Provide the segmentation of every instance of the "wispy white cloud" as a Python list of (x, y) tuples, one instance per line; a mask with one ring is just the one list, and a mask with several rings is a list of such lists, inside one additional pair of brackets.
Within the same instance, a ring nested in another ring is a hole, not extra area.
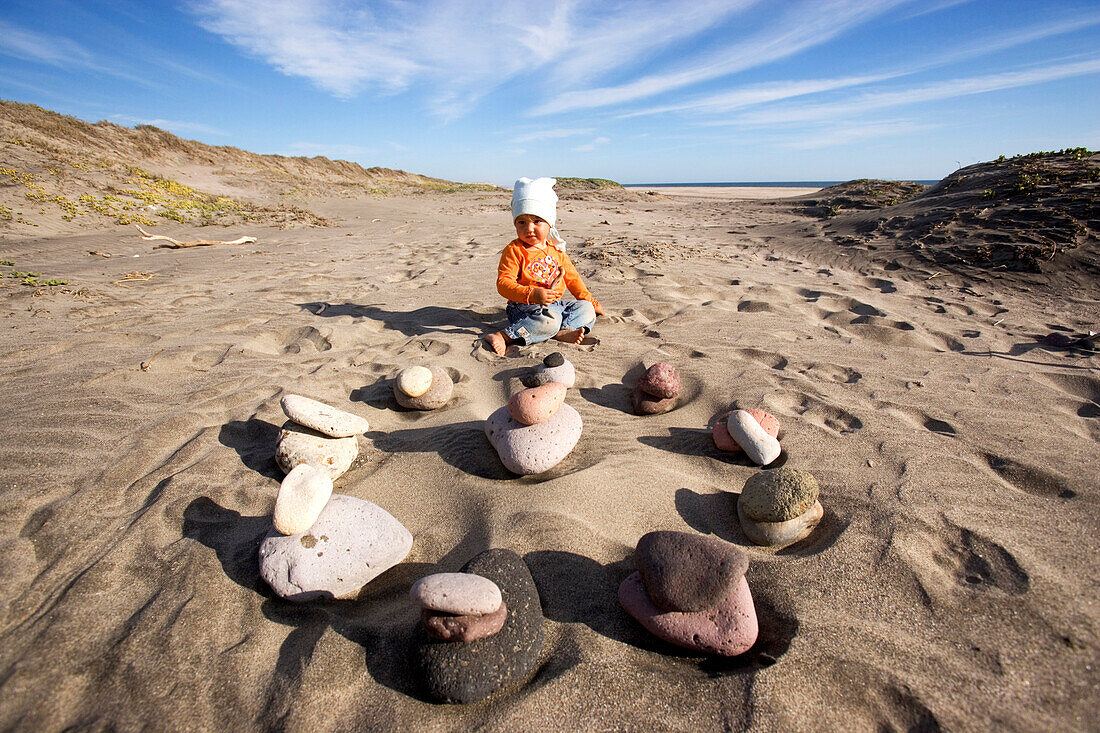
[(768, 109), (743, 113), (738, 118), (714, 124), (752, 124), (761, 125), (803, 123), (849, 118), (873, 111), (1027, 86), (1090, 74), (1100, 73), (1100, 57), (1085, 60), (988, 75), (953, 79), (897, 90), (869, 92), (848, 99), (827, 103), (801, 105), (781, 105)]
[(42, 34), (24, 29), (0, 19), (0, 53), (22, 59), (59, 67), (67, 67), (78, 66), (98, 69), (93, 55), (78, 43), (63, 37)]
[(906, 1), (904, 0), (812, 0), (791, 8), (767, 28), (740, 42), (727, 45), (717, 51), (698, 57), (674, 70), (646, 76), (615, 86), (569, 91), (559, 95), (534, 110), (535, 115), (602, 107), (629, 102), (729, 75), (786, 58), (826, 42)]
[(205, 28), (288, 75), (299, 77), (340, 98), (350, 99), (366, 89), (387, 94), (425, 84), (428, 109), (445, 120), (465, 114), (485, 95), (518, 76), (540, 72), (539, 84), (566, 84), (633, 65), (636, 60), (699, 33), (762, 0), (646, 0), (610, 5), (592, 0), (553, 0), (539, 4), (517, 3), (506, 0), (433, 0), (423, 3), (393, 2), (368, 9), (333, 0), (195, 0), (191, 6)]
[(543, 130), (522, 134), (511, 139), (511, 143), (518, 144), (528, 142), (564, 138), (583, 135), (589, 135), (596, 131), (592, 128), (575, 129), (561, 128), (555, 129)]
[(610, 142), (610, 138), (601, 136), (596, 138), (588, 143), (571, 148), (572, 152), (589, 152), (600, 146), (604, 145)]
[(817, 127), (804, 133), (788, 136), (781, 144), (786, 147), (805, 150), (842, 145), (874, 138), (911, 134), (941, 127), (940, 123), (922, 123), (911, 120), (884, 120), (869, 122), (853, 122), (825, 127)]
[(643, 109), (619, 115), (620, 119), (671, 112), (690, 111), (717, 113), (809, 95), (882, 81), (898, 75), (898, 73), (885, 73), (879, 75), (776, 82), (751, 85), (712, 95), (701, 96), (677, 103)]
[(164, 119), (150, 119), (121, 114), (114, 114), (107, 117), (111, 121), (129, 126), (144, 125), (151, 125), (178, 134), (197, 134), (221, 136), (227, 136), (231, 134), (223, 130), (201, 123)]

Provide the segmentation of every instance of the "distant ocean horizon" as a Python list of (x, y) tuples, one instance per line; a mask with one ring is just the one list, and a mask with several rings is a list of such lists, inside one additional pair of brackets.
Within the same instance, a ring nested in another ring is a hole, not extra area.
[[(640, 188), (649, 187), (653, 188), (680, 187), (787, 187), (822, 188), (846, 182), (839, 180), (831, 181), (752, 181), (730, 182), (650, 183), (623, 183), (623, 187)], [(917, 180), (913, 182), (930, 185), (940, 182), (937, 180)]]

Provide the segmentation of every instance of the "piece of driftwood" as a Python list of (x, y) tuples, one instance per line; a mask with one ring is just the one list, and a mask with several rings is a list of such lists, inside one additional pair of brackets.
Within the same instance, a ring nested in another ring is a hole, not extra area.
[(177, 240), (161, 235), (152, 235), (147, 232), (138, 225), (135, 225), (142, 234), (142, 240), (162, 240), (168, 242), (169, 244), (158, 245), (154, 248), (182, 248), (198, 246), (223, 245), (237, 245), (257, 242), (256, 238), (247, 236), (231, 241), (198, 240), (185, 242)]

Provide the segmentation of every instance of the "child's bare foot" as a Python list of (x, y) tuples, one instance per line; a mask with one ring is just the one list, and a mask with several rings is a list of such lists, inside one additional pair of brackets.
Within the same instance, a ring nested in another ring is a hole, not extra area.
[(580, 344), (584, 335), (584, 329), (570, 329), (559, 331), (553, 338), (556, 340), (567, 343)]
[(503, 334), (499, 332), (495, 332), (485, 337), (485, 341), (493, 352), (500, 356), (504, 356), (507, 346), (507, 342)]

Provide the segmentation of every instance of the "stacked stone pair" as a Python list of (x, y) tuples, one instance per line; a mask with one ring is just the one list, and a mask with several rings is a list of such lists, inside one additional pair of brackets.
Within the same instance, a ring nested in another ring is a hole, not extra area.
[(626, 578), (619, 587), (618, 598), (623, 608), (649, 631), (658, 637), (673, 644), (705, 654), (737, 656), (752, 647), (758, 635), (758, 621), (745, 573), (749, 563), (748, 557), (735, 546), (718, 538), (674, 531), (659, 531), (646, 534), (639, 540), (633, 558), (637, 571)]
[(531, 388), (554, 382), (564, 384), (567, 388), (571, 388), (575, 385), (576, 374), (574, 365), (570, 362), (559, 352), (555, 352), (546, 356), (541, 364), (537, 365), (523, 380), (524, 386)]
[(428, 367), (416, 365), (408, 367), (402, 370), (394, 381), (393, 389), (395, 398), (399, 405), (407, 409), (424, 410), (433, 410), (441, 408), (449, 402), (453, 394), (454, 384), (449, 374), (440, 367)]
[(291, 422), (284, 424), (278, 439), (276, 449), (276, 461), (284, 473), (290, 473), (296, 466), (304, 464), (311, 465), (326, 474), (333, 481), (348, 470), (358, 455), (359, 449), (357, 436), (369, 430), (369, 424), (366, 419), (303, 396), (288, 394), (281, 399), (281, 407)]
[(470, 642), (493, 635), (500, 631), (507, 617), (507, 607), (503, 602), (499, 587), (492, 580), (472, 573), (440, 573), (423, 577), (413, 585), (410, 591), (410, 598), (421, 607), (421, 623), (429, 637), (443, 641)]
[(676, 370), (671, 364), (661, 362), (651, 365), (638, 381), (631, 393), (632, 404), (636, 415), (652, 415), (666, 413), (676, 408), (681, 388), (681, 380)]
[(490, 549), (473, 558), (459, 573), (444, 573), (426, 577), (413, 586), (411, 596), (422, 608), (420, 630), (415, 645), (415, 654), (426, 691), (434, 698), (450, 703), (474, 703), (485, 699), (502, 690), (518, 686), (533, 673), (543, 645), (543, 616), (537, 587), (525, 562), (511, 550)]
[(782, 548), (800, 541), (812, 533), (825, 514), (819, 499), (819, 484), (811, 473), (785, 466), (779, 468), (760, 471), (748, 479), (738, 499), (737, 510), (741, 525), (747, 537), (758, 545)]
[(782, 451), (778, 438), (779, 422), (775, 417), (763, 410), (753, 409), (749, 410), (734, 410), (723, 414), (712, 427), (712, 434), (716, 447), (727, 452), (743, 452), (757, 465), (766, 466), (778, 459)]
[(296, 424), (282, 430), (276, 455), (278, 464), (287, 472), (276, 498), (272, 528), (259, 546), (260, 575), (280, 597), (300, 603), (319, 598), (353, 598), (370, 581), (405, 558), (411, 548), (412, 534), (397, 520), (376, 504), (353, 497), (333, 494), (333, 480), (348, 469), (358, 452), (357, 434), (370, 428), (365, 419), (299, 395), (288, 395), (281, 400), (284, 411)]
[(515, 474), (528, 475), (545, 472), (561, 462), (573, 449), (579, 440), (583, 426), (579, 413), (565, 402), (568, 387), (562, 382), (548, 382), (539, 386), (525, 389), (512, 396), (507, 404), (491, 414), (485, 424), (485, 433), (506, 468)]

